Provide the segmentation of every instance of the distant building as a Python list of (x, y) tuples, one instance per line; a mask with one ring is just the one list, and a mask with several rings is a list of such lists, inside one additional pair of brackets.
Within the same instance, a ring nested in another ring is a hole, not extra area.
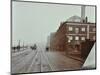
[(50, 47), (50, 35), (49, 37), (48, 35), (47, 40), (46, 46), (49, 47)]
[(57, 31), (56, 33), (55, 31), (55, 35), (54, 33), (52, 39), (53, 39), (50, 44), (50, 48), (54, 51), (64, 51), (66, 44), (66, 38), (65, 40), (66, 36), (63, 34), (66, 34), (66, 29), (64, 25), (63, 26), (61, 22), (60, 26), (61, 25)]
[(55, 32), (54, 32), (50, 34), (49, 39), (50, 39), (49, 44), (49, 49), (52, 51), (54, 51), (55, 47), (54, 45), (55, 43), (54, 44), (55, 36)]

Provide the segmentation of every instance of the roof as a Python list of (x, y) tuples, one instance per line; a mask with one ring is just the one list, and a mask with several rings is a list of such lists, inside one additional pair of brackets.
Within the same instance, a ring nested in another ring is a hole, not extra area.
[(81, 22), (82, 20), (82, 18), (76, 15), (73, 16), (68, 19), (67, 20), (67, 21), (72, 22)]

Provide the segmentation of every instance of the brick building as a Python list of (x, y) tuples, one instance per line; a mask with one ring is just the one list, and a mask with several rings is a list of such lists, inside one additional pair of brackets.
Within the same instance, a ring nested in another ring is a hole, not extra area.
[(55, 36), (55, 32), (51, 33), (49, 37), (50, 37), (50, 41), (49, 44), (50, 42), (49, 49), (52, 51), (54, 51), (55, 47), (54, 45), (55, 43), (54, 44)]
[(65, 26), (66, 30), (66, 34), (65, 34), (67, 39), (69, 39), (65, 42), (67, 42), (67, 46), (66, 49), (69, 54), (75, 54), (75, 53), (80, 55), (81, 53), (81, 48), (82, 48), (80, 44), (83, 42), (85, 42), (88, 38), (88, 40), (95, 41), (96, 33), (95, 31), (96, 29), (95, 23), (90, 23), (86, 22), (88, 23), (80, 22), (65, 22), (64, 24), (66, 27)]
[(65, 25), (62, 25), (61, 23), (61, 25), (57, 31), (53, 36), (51, 39), (53, 40), (50, 40), (50, 50), (57, 51), (64, 51), (66, 44), (66, 38), (65, 40), (66, 36), (67, 35), (63, 35), (66, 34), (66, 30)]
[(68, 21), (61, 23), (61, 24), (59, 28), (55, 34), (53, 38), (54, 39), (52, 43), (55, 44), (53, 45), (57, 47), (55, 49), (63, 51), (65, 49), (66, 45), (67, 44), (74, 45), (82, 43), (80, 42), (87, 40), (85, 39), (95, 40), (95, 32), (96, 28), (95, 23), (91, 23), (87, 22), (88, 23), (78, 22), (73, 22)]
[(94, 23), (88, 22), (88, 17), (85, 17), (85, 6), (82, 6), (81, 11), (82, 11), (81, 13), (81, 17), (77, 16), (74, 16), (70, 17), (67, 21), (63, 22), (62, 21), (58, 29), (53, 36), (50, 41), (50, 50), (55, 51), (65, 51), (68, 56), (73, 56), (75, 58), (79, 57), (80, 58), (86, 59), (86, 58), (88, 55), (91, 49), (94, 44), (94, 43), (96, 40), (96, 23)]
[[(96, 35), (96, 23), (91, 23), (87, 21), (87, 16), (86, 18), (83, 23), (82, 20), (82, 19), (77, 16), (72, 16), (71, 18), (66, 21), (61, 23), (59, 29), (55, 33), (52, 38), (52, 41), (50, 43), (50, 48), (54, 51), (65, 51), (67, 55), (71, 55), (72, 57), (74, 54), (74, 57), (78, 56), (79, 57), (87, 57), (86, 53), (87, 54), (91, 51), (87, 49), (91, 49), (93, 44), (93, 42), (94, 42), (97, 40), (95, 39)], [(85, 45), (85, 43), (89, 43), (91, 45)], [(85, 52), (84, 52), (82, 48), (86, 49), (85, 50)], [(73, 20), (72, 22), (73, 17), (75, 20), (75, 21)], [(88, 40), (90, 41), (87, 41)], [(88, 46), (90, 47), (87, 47)]]

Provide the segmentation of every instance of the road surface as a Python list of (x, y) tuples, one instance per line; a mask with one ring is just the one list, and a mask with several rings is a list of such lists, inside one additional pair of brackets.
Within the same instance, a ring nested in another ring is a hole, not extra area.
[(12, 66), (11, 64), (12, 68), (12, 73), (24, 73), (37, 72), (41, 72), (56, 71), (67, 70), (80, 69), (83, 63), (82, 62), (68, 57), (63, 54), (63, 52), (45, 52), (45, 50), (39, 50), (41, 49), (34, 50), (28, 49), (21, 52), (17, 53), (12, 53), (12, 58), (11, 62), (12, 60)]

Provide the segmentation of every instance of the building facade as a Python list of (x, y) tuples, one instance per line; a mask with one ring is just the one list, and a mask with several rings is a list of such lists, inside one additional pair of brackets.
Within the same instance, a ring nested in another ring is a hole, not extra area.
[(66, 37), (68, 40), (67, 41), (67, 45), (70, 45), (66, 47), (67, 53), (70, 54), (75, 54), (75, 53), (81, 56), (81, 51), (82, 53), (81, 49), (82, 51), (81, 47), (82, 49), (81, 45), (82, 47), (81, 43), (87, 41), (87, 40), (96, 41), (95, 36), (96, 38), (96, 33), (95, 29), (96, 31), (96, 26), (95, 25), (97, 24), (93, 23), (89, 23), (77, 22), (67, 22), (63, 23), (66, 25)]
[(95, 29), (96, 31), (96, 28), (95, 23), (86, 23), (72, 22), (66, 22), (64, 23), (66, 26), (66, 36), (68, 39), (67, 43), (68, 42), (74, 44), (80, 44), (80, 42), (87, 40), (85, 39), (95, 40), (96, 33)]
[(62, 25), (61, 23), (61, 25), (55, 34), (54, 34), (50, 43), (50, 49), (54, 51), (64, 51), (64, 50), (66, 46), (66, 38), (65, 40), (66, 36), (65, 33), (66, 35), (66, 30), (65, 25)]
[[(83, 56), (86, 57), (88, 53), (89, 53), (91, 48), (93, 47), (91, 46), (95, 43), (93, 42), (96, 42), (96, 23), (94, 23), (88, 22), (88, 17), (86, 16), (85, 18), (85, 6), (82, 6), (81, 9), (81, 17), (75, 15), (71, 17), (64, 22), (61, 22), (61, 23), (58, 29), (53, 36), (53, 38), (51, 39), (54, 39), (49, 41), (51, 41), (50, 44), (50, 48), (54, 51), (65, 51), (67, 55), (76, 55), (73, 57), (77, 56), (79, 57)], [(88, 45), (89, 44), (91, 45)]]
[[(97, 41), (96, 40), (95, 37), (96, 39), (96, 23), (82, 22), (75, 22), (67, 21), (62, 23), (61, 23), (59, 28), (55, 34), (54, 34), (50, 43), (50, 47), (52, 50), (53, 51), (65, 51), (67, 55), (74, 55), (79, 57), (84, 56), (85, 58), (87, 53), (88, 54), (90, 50), (88, 52), (88, 49), (92, 48), (93, 42)], [(86, 45), (83, 43), (88, 43), (92, 45)], [(85, 52), (84, 52), (82, 48), (86, 49)], [(88, 41), (86, 40), (90, 40), (90, 42)], [(88, 46), (90, 47), (87, 47)]]

